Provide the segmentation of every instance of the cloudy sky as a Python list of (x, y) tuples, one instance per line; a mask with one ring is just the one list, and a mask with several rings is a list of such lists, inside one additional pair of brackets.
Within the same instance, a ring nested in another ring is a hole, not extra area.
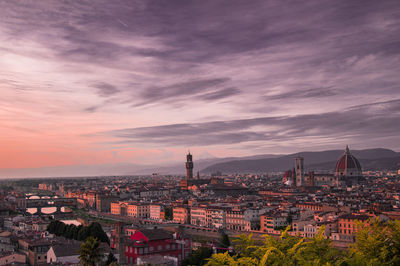
[(400, 5), (398, 0), (376, 1), (359, 0), (325, 1), (251, 1), (219, 0), (205, 1), (63, 0), (0, 0), (0, 168), (24, 168), (49, 166), (115, 163), (153, 164), (181, 160), (189, 148), (198, 158), (213, 156), (221, 157), (271, 153), (288, 153), (306, 150), (342, 149), (346, 143), (355, 149), (384, 147), (400, 151)]

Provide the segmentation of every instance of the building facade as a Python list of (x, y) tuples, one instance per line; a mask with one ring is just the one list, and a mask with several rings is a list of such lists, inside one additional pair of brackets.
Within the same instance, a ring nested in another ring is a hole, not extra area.
[(190, 215), (188, 208), (184, 207), (174, 207), (173, 210), (173, 221), (176, 223), (184, 224), (188, 224), (189, 223), (189, 219)]

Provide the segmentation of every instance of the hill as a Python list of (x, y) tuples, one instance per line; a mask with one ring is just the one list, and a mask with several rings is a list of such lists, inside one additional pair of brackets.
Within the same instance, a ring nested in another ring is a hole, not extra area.
[[(304, 157), (305, 168), (319, 170), (332, 171), (338, 158), (343, 154), (343, 150), (327, 150), (329, 151), (313, 152), (303, 152), (286, 155), (275, 158), (253, 159), (239, 159), (215, 164), (205, 168), (200, 172), (208, 174), (219, 171), (226, 173), (250, 173), (273, 172), (284, 171), (293, 168), (295, 157)], [(378, 170), (385, 169), (398, 169), (400, 153), (388, 149), (378, 148), (377, 149), (355, 150), (351, 151), (354, 156), (359, 159), (364, 169)]]

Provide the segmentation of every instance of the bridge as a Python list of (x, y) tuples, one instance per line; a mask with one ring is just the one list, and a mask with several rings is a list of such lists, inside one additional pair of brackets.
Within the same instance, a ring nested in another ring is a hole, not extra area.
[(46, 195), (32, 194), (28, 194), (30, 195), (26, 195), (25, 197), (27, 200), (34, 199), (43, 199), (56, 198), (58, 197), (54, 194), (55, 195)]
[(36, 215), (41, 215), (42, 213), (42, 208), (50, 207), (54, 207), (56, 208), (56, 212), (54, 213), (62, 213), (61, 208), (64, 207), (77, 207), (77, 200), (74, 198), (42, 198), (40, 199), (26, 199), (26, 209), (31, 208), (36, 208), (37, 210)]

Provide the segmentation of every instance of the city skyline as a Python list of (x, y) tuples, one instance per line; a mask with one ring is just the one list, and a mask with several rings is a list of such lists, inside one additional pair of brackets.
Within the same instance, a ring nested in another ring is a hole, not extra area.
[(400, 7), (397, 1), (311, 1), (293, 4), (289, 1), (231, 1), (227, 4), (221, 1), (86, 1), (77, 2), (61, 1), (0, 1), (0, 119), (2, 156), (0, 168), (28, 168), (128, 163), (143, 165), (180, 161), (189, 149), (197, 158), (240, 156), (259, 154), (287, 154), (301, 151), (342, 150), (347, 143), (353, 149), (385, 147), (399, 152), (400, 108), (399, 84), (400, 60)]

